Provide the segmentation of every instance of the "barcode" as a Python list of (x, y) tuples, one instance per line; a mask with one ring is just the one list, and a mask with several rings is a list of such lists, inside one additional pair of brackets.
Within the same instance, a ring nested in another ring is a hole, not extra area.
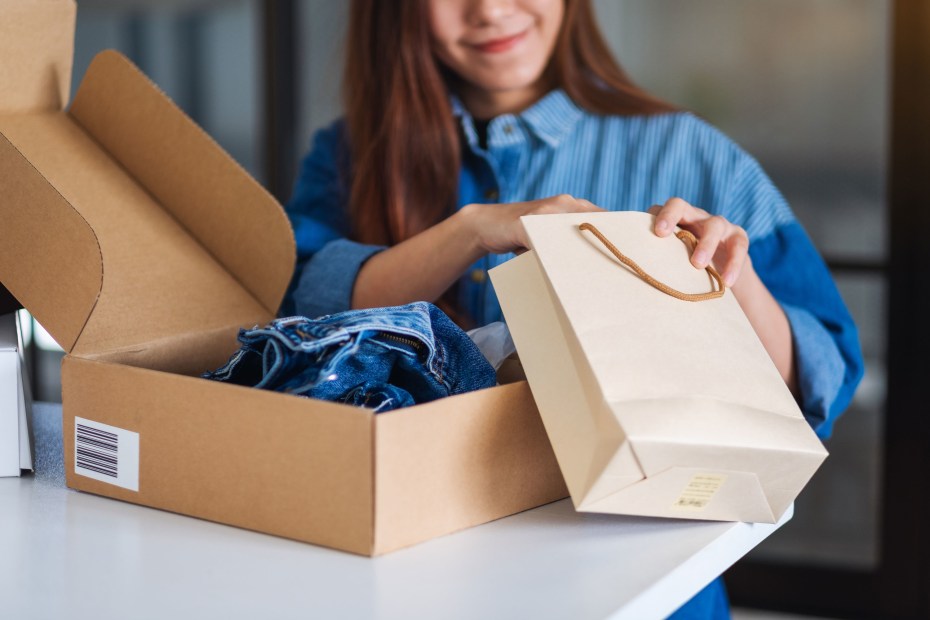
[(80, 424), (77, 424), (76, 433), (76, 462), (78, 467), (96, 472), (118, 479), (119, 435)]
[(139, 492), (139, 436), (137, 432), (76, 416), (74, 430), (74, 472), (79, 475), (134, 491)]

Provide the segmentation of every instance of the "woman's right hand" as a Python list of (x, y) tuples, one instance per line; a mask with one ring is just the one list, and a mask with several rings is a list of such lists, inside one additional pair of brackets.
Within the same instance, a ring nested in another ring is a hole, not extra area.
[(511, 252), (520, 253), (528, 249), (529, 245), (524, 228), (519, 218), (526, 215), (605, 211), (588, 201), (565, 194), (545, 198), (526, 202), (483, 204), (470, 204), (462, 207), (458, 213), (464, 225), (483, 253), (494, 253), (499, 254)]

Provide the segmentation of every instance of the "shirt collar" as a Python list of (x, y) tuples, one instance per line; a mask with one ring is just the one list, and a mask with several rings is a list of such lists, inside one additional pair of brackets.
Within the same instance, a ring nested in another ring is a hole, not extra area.
[(544, 142), (553, 148), (558, 147), (562, 140), (566, 138), (585, 112), (574, 103), (562, 89), (556, 89), (549, 93), (520, 115), (534, 133)]
[[(558, 147), (561, 142), (572, 130), (577, 122), (583, 115), (584, 111), (574, 103), (562, 89), (555, 89), (517, 116), (539, 139), (552, 148)], [(456, 95), (451, 95), (450, 99), (453, 115), (461, 118), (467, 135), (474, 132), (474, 127), (472, 118), (460, 100)]]

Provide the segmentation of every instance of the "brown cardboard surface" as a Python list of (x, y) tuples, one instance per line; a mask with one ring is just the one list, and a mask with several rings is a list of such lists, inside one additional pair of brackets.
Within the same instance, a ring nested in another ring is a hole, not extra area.
[[(372, 415), (362, 409), (120, 365), (96, 362), (68, 356), (63, 363), (64, 435), (65, 471), (69, 487), (214, 521), (363, 554), (370, 554), (372, 525)], [(135, 432), (140, 434), (140, 487), (138, 493), (74, 474), (74, 419), (75, 415)]]
[(525, 509), (567, 497), (568, 492), (526, 383), (521, 382), (440, 400), (428, 404), (375, 416), (375, 553), (384, 553), (440, 535), (506, 516)]
[[(0, 117), (0, 131), (43, 173), (51, 185), (80, 213), (94, 231), (105, 267), (98, 302), (72, 351), (77, 354), (92, 354), (161, 340), (170, 336), (214, 329), (218, 327), (262, 322), (273, 316), (230, 275), (225, 269), (110, 156), (67, 115), (59, 113)], [(67, 248), (40, 248), (51, 252), (59, 263), (71, 262)], [(52, 295), (47, 282), (33, 279), (34, 295)], [(3, 212), (21, 210), (17, 203), (4, 201)], [(53, 313), (58, 299), (51, 299)]]
[[(70, 111), (73, 118), (172, 216), (247, 290), (272, 314), (276, 312), (293, 271), (296, 253), (290, 224), (276, 200), (250, 176), (146, 77), (122, 55), (112, 51), (99, 54), (92, 63), (79, 88)], [(214, 312), (227, 304), (226, 298), (217, 297)]]
[(215, 369), (223, 365), (240, 345), (236, 338), (240, 325), (235, 324), (192, 333), (186, 333), (169, 336), (159, 340), (123, 347), (100, 354), (83, 356), (87, 359), (95, 359), (109, 363), (125, 365), (192, 376), (198, 376), (205, 371)]
[(4, 284), (56, 338), (61, 346), (67, 350), (72, 348), (94, 306), (102, 284), (102, 261), (96, 236), (85, 220), (23, 155), (0, 133), (0, 182), (3, 198), (0, 202), (0, 219), (3, 223), (4, 232), (0, 250), (0, 273)]
[(72, 59), (76, 6), (72, 0), (0, 0), (0, 94), (0, 114), (63, 110), (67, 102), (71, 85)]

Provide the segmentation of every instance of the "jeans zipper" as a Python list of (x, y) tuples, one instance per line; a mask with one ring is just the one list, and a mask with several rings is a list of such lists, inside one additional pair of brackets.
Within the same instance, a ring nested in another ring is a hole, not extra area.
[(423, 344), (419, 341), (411, 338), (407, 338), (390, 332), (377, 332), (381, 337), (410, 346), (419, 352), (422, 352), (423, 348)]

